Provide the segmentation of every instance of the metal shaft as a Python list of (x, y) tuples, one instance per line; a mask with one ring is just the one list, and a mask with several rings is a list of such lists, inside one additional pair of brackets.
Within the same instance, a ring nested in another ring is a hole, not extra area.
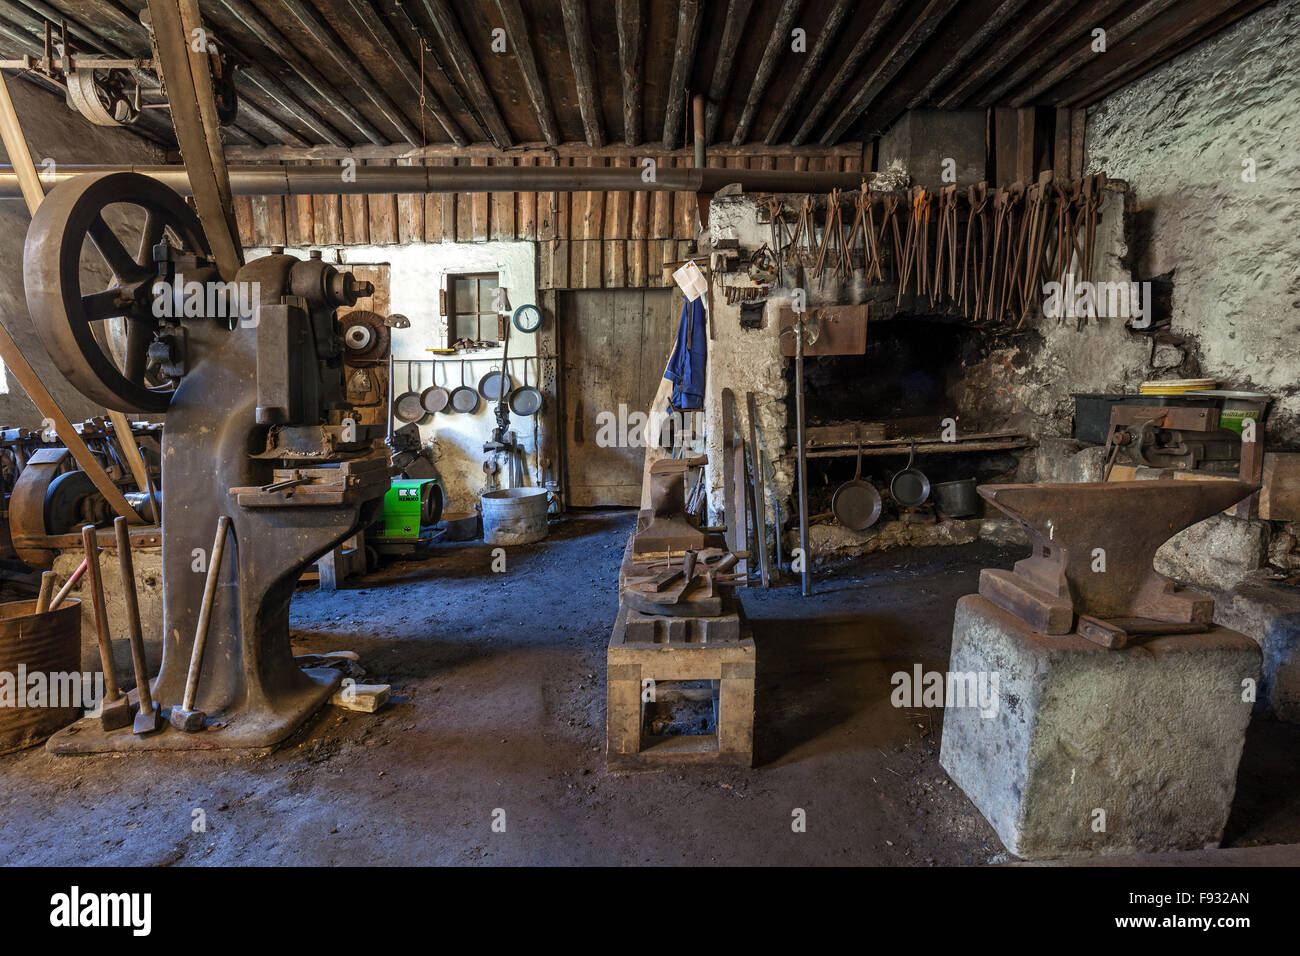
[(209, 622), (230, 520), (228, 516), (223, 515), (218, 518), (217, 531), (209, 559), (205, 586), (185, 688), (182, 707), (187, 711), (193, 710), (206, 641)]
[(93, 525), (85, 525), (82, 529), (83, 547), (85, 552), (88, 581), (91, 597), (102, 669), (104, 674), (106, 700), (111, 702), (119, 699), (121, 695), (115, 675), (111, 641), (104, 599), (98, 554), (99, 550)]
[(143, 715), (154, 710), (144, 649), (128, 524), (125, 518), (118, 516), (114, 521), (128, 630), (128, 634), (134, 669), (140, 711)]
[[(733, 182), (750, 192), (826, 193), (833, 189), (858, 190), (864, 174), (818, 171), (750, 170), (715, 168), (657, 168), (651, 181), (644, 180), (638, 167), (506, 167), (356, 166), (354, 179), (345, 182), (337, 165), (281, 165), (268, 163), (235, 165), (228, 168), (233, 195), (417, 194), (451, 192), (515, 192), (664, 191), (712, 193)], [(43, 181), (49, 188), (82, 174), (133, 171), (156, 179), (182, 195), (191, 196), (191, 186), (184, 166), (130, 165), (61, 165)], [(0, 199), (21, 197), (19, 180), (11, 166), (0, 166)]]
[(794, 323), (795, 336), (796, 423), (797, 457), (799, 477), (799, 522), (800, 552), (802, 564), (801, 577), (801, 592), (806, 597), (811, 593), (810, 580), (810, 558), (808, 540), (807, 504), (808, 497), (807, 482), (807, 466), (805, 442), (803, 356), (804, 326), (801, 313)]

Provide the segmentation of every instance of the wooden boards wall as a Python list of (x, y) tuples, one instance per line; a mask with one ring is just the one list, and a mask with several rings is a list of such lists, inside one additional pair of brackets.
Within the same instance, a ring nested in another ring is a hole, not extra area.
[[(236, 213), (241, 241), (246, 247), (383, 245), (416, 242), (482, 242), (494, 240), (525, 240), (539, 243), (539, 287), (543, 289), (649, 288), (666, 286), (661, 264), (681, 258), (686, 250), (678, 246), (694, 239), (698, 213), (695, 196), (685, 193), (624, 191), (569, 193), (484, 193), (409, 195), (236, 196)], [(857, 171), (863, 166), (860, 146), (843, 146), (814, 153), (783, 150), (736, 152), (711, 156), (708, 165), (717, 168)], [(615, 155), (594, 151), (587, 154), (480, 155), (361, 159), (366, 164), (404, 164), (498, 166), (564, 165), (639, 167), (639, 158), (630, 153)], [(680, 151), (670, 154), (646, 153), (663, 168), (690, 166), (691, 159)]]

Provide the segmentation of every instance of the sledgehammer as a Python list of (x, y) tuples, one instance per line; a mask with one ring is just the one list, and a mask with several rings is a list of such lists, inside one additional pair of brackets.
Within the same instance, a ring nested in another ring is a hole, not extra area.
[(152, 699), (143, 642), (129, 533), (126, 518), (118, 516), (114, 522), (128, 628), (128, 636), (132, 656), (138, 696), (138, 707), (133, 726), (134, 734), (143, 734), (153, 732), (161, 728), (161, 716), (158, 708)]
[(105, 605), (100, 569), (96, 530), (93, 525), (85, 525), (82, 529), (83, 544), (88, 578), (104, 680), (105, 696), (101, 703), (101, 725), (104, 731), (117, 730), (133, 723), (128, 697), (121, 693), (116, 680), (111, 639)]
[(193, 733), (205, 730), (207, 714), (194, 708), (198, 680), (201, 669), (209, 622), (230, 519), (223, 515), (219, 517), (216, 535), (210, 556), (204, 590), (182, 704), (172, 706), (168, 719), (173, 727), (184, 732)]

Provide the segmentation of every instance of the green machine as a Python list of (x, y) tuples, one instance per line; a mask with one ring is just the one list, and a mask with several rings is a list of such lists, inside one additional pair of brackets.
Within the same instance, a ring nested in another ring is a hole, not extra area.
[(381, 554), (401, 554), (421, 550), (433, 542), (438, 535), (434, 527), (440, 520), (443, 507), (443, 495), (437, 478), (395, 479), (384, 497), (381, 516), (371, 527), (367, 535), (367, 543)]

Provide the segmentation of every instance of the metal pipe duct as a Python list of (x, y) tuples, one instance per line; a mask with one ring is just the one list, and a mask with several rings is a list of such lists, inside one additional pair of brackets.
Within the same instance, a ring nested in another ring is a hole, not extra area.
[[(249, 196), (471, 192), (514, 192), (659, 191), (714, 193), (728, 184), (738, 184), (748, 192), (811, 193), (858, 189), (864, 174), (858, 173), (702, 168), (658, 168), (649, 180), (641, 178), (649, 171), (634, 167), (565, 167), (291, 166), (267, 164), (247, 164), (228, 167), (232, 193)], [(184, 196), (191, 195), (185, 166), (111, 165), (59, 165), (52, 174), (41, 175), (47, 189), (81, 174), (132, 171), (155, 178)], [(18, 180), (11, 166), (0, 166), (0, 199), (22, 198)]]

